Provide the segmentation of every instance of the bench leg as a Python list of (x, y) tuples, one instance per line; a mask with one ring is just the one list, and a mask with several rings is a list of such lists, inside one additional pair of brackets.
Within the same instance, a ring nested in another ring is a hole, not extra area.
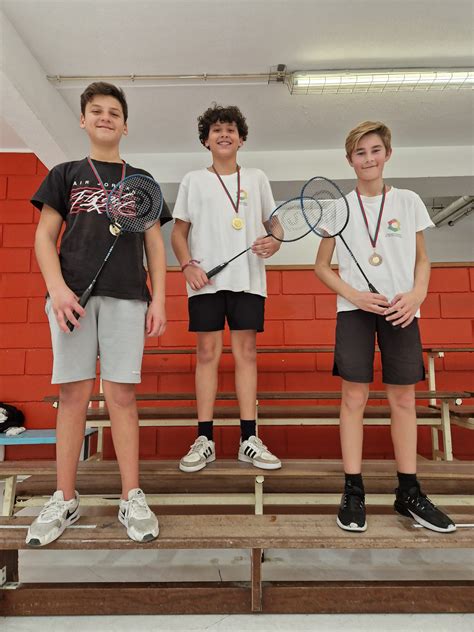
[(4, 489), (4, 493), (2, 511), (1, 516), (11, 516), (13, 513), (14, 503), (15, 505), (16, 490), (17, 476), (13, 475), (6, 478), (4, 482), (5, 486)]
[(252, 549), (251, 554), (251, 608), (252, 612), (262, 612), (262, 586), (261, 569), (262, 549), (258, 548), (259, 549)]
[(264, 476), (258, 474), (255, 478), (255, 515), (263, 515), (263, 490)]
[(444, 450), (444, 457), (446, 461), (453, 461), (451, 428), (450, 419), (449, 401), (441, 401), (441, 424), (443, 440)]
[(97, 460), (102, 460), (103, 446), (103, 433), (104, 429), (101, 425), (98, 429), (97, 448)]
[(18, 564), (18, 550), (0, 550), (0, 591), (4, 582), (19, 582)]
[(440, 454), (439, 443), (439, 437), (438, 428), (432, 426), (431, 429), (432, 452), (432, 459), (435, 460), (441, 460)]

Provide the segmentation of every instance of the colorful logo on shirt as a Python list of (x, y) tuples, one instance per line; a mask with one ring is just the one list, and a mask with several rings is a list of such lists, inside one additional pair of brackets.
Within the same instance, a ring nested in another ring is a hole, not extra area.
[(399, 232), (401, 228), (400, 221), (396, 219), (392, 219), (388, 221), (388, 230), (389, 230), (395, 233)]
[(247, 191), (241, 188), (240, 191), (240, 204), (247, 205), (248, 203), (248, 195)]

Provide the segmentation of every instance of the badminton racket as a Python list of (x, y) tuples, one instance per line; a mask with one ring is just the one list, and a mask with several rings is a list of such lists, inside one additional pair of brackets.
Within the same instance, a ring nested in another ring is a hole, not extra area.
[[(120, 237), (124, 232), (133, 233), (143, 233), (158, 221), (163, 207), (163, 198), (159, 184), (151, 177), (140, 174), (136, 174), (127, 177), (120, 181), (109, 194), (106, 203), (106, 213), (110, 223), (109, 230), (114, 237), (113, 241), (106, 254), (103, 261), (89, 285), (79, 299), (79, 305), (84, 308), (93, 292), (97, 281), (112, 253)], [(71, 321), (67, 321), (67, 327), (73, 332), (74, 325)], [(74, 315), (77, 320), (80, 316), (74, 311)]]
[[(305, 198), (311, 197), (319, 202), (320, 206), (320, 221), (312, 229), (317, 235), (323, 238), (332, 238), (339, 237), (343, 243), (350, 255), (366, 282), (370, 292), (378, 294), (378, 291), (370, 281), (344, 238), (342, 234), (348, 223), (349, 219), (349, 205), (345, 196), (336, 184), (332, 181), (321, 176), (317, 176), (309, 180), (303, 187), (301, 191), (301, 196)], [(304, 212), (305, 205), (302, 206)]]
[[(301, 196), (284, 202), (273, 211), (267, 223), (267, 232), (266, 237), (271, 236), (281, 242), (295, 242), (313, 232), (321, 219), (322, 209), (318, 201), (311, 197), (307, 197)], [(233, 261), (249, 251), (253, 246), (249, 246), (231, 258), (215, 267), (206, 273), (207, 277), (211, 278), (217, 274)]]

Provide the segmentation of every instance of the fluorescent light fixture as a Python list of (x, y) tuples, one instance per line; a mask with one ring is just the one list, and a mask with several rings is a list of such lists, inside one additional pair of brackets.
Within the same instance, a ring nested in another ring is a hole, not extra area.
[(379, 70), (323, 71), (297, 71), (288, 75), (288, 86), (291, 94), (360, 93), (371, 93), (408, 91), (449, 90), (474, 89), (474, 70), (469, 68), (447, 69), (401, 69)]

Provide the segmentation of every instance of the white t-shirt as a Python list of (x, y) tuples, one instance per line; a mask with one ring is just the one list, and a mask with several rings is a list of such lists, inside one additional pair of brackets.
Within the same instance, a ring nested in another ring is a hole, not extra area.
[[(390, 302), (396, 294), (409, 291), (413, 288), (416, 257), (416, 233), (434, 225), (423, 202), (417, 194), (411, 191), (392, 187), (387, 193), (375, 250), (382, 258), (382, 263), (378, 266), (374, 266), (369, 263), (369, 257), (373, 254), (374, 250), (371, 244), (356, 192), (352, 191), (347, 197), (350, 210), (349, 221), (342, 235), (369, 280), (379, 293), (384, 294)], [(339, 273), (342, 279), (357, 290), (368, 291), (367, 284), (340, 238), (336, 236), (336, 245)], [(382, 195), (372, 197), (361, 196), (371, 235), (374, 238)], [(338, 294), (337, 301), (337, 311), (350, 311), (359, 308)]]
[[(188, 240), (191, 257), (199, 261), (202, 268), (207, 271), (226, 261), (252, 244), (259, 237), (265, 236), (267, 232), (264, 225), (275, 208), (275, 204), (268, 179), (260, 169), (240, 168), (240, 200), (238, 216), (243, 220), (244, 226), (240, 231), (233, 228), (232, 221), (236, 215), (235, 211), (216, 174), (205, 169), (187, 173), (181, 182), (172, 216), (191, 224)], [(247, 292), (263, 296), (267, 296), (265, 266), (263, 260), (250, 251), (234, 261), (212, 278), (212, 283), (197, 291), (192, 290), (187, 283), (188, 296), (200, 295), (225, 290)], [(231, 197), (235, 202), (237, 191), (237, 173), (221, 176)]]

